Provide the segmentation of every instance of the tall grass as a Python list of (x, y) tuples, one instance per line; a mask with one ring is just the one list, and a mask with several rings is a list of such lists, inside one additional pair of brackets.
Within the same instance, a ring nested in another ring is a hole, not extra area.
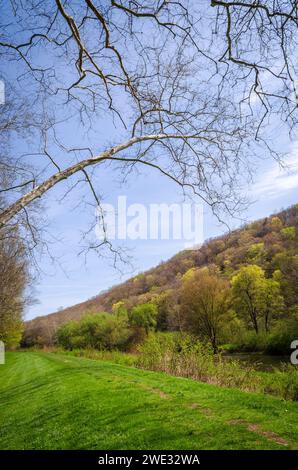
[(172, 375), (187, 377), (221, 386), (235, 387), (250, 391), (258, 391), (260, 387), (260, 378), (254, 374), (254, 368), (242, 367), (238, 361), (227, 362), (222, 359), (221, 355), (214, 355), (210, 347), (194, 340), (193, 338), (187, 335), (163, 333), (158, 334), (150, 335), (143, 345), (139, 347), (140, 354), (137, 361), (138, 368), (139, 367), (156, 371), (162, 371)]
[(298, 400), (298, 366), (286, 365), (280, 370), (275, 368), (273, 372), (260, 372), (236, 360), (232, 361), (225, 361), (220, 354), (214, 355), (210, 347), (199, 342), (190, 336), (177, 333), (151, 333), (140, 347), (137, 354), (131, 354), (118, 351), (112, 351), (88, 349), (78, 349), (70, 351), (66, 351), (60, 348), (51, 348), (43, 349), (47, 352), (61, 353), (77, 357), (85, 357), (90, 359), (106, 361), (131, 367), (136, 367), (149, 370), (164, 372), (171, 375), (190, 378), (215, 385), (236, 388), (246, 391), (271, 394), (284, 399)]
[(297, 367), (289, 364), (285, 364), (281, 369), (275, 369), (273, 373), (259, 373), (262, 379), (262, 383), (264, 388), (264, 392), (279, 396), (285, 399), (290, 399), (298, 402), (298, 371)]
[(160, 371), (177, 376), (186, 377), (221, 386), (236, 388), (246, 391), (265, 393), (269, 393), (287, 399), (298, 400), (298, 370), (293, 366), (288, 366), (281, 371), (275, 370), (274, 373), (259, 373), (252, 367), (244, 366), (238, 361), (226, 361), (222, 359), (221, 355), (214, 355), (208, 346), (193, 340), (192, 337), (175, 333), (157, 333), (149, 336), (142, 346), (139, 347), (139, 355), (136, 363), (138, 367), (155, 371)]
[(134, 354), (126, 353), (117, 350), (111, 351), (105, 350), (83, 349), (76, 349), (78, 350), (68, 351), (67, 354), (77, 357), (85, 357), (91, 359), (107, 361), (127, 366), (134, 366), (136, 363), (136, 357)]

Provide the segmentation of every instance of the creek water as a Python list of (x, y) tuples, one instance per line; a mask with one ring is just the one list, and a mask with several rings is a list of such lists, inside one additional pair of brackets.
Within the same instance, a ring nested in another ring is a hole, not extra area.
[(223, 354), (222, 357), (225, 360), (230, 361), (235, 360), (239, 361), (248, 366), (253, 366), (256, 370), (270, 372), (274, 371), (275, 368), (280, 369), (282, 368), (284, 364), (290, 364), (290, 356), (277, 356), (265, 355), (261, 353), (234, 353), (232, 354)]

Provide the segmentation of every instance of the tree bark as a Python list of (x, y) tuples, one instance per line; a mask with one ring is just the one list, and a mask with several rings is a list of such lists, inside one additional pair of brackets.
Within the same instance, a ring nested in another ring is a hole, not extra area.
[(4, 210), (0, 215), (0, 229), (4, 227), (10, 220), (29, 204), (40, 197), (58, 183), (68, 178), (87, 167), (101, 162), (105, 160), (114, 159), (119, 161), (128, 162), (135, 161), (156, 168), (164, 174), (180, 184), (179, 181), (165, 171), (159, 166), (149, 162), (130, 158), (113, 158), (114, 155), (138, 143), (151, 140), (178, 139), (186, 140), (187, 139), (197, 138), (197, 136), (183, 135), (152, 134), (132, 138), (124, 143), (114, 146), (98, 155), (81, 161), (65, 169), (54, 174), (45, 181), (20, 198), (14, 203)]

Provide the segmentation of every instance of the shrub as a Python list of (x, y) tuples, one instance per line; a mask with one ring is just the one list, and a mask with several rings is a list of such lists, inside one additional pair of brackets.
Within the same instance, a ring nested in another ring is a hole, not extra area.
[(253, 369), (249, 368), (243, 368), (238, 361), (227, 362), (222, 358), (220, 354), (214, 355), (212, 349), (209, 345), (198, 342), (194, 337), (188, 335), (177, 333), (158, 333), (149, 335), (143, 345), (139, 347), (140, 354), (137, 361), (137, 366), (146, 369), (165, 372), (173, 375), (187, 377), (214, 384), (254, 391), (260, 389), (260, 380), (257, 375), (253, 375)]
[(157, 308), (155, 304), (149, 303), (144, 303), (134, 307), (129, 314), (129, 322), (131, 326), (144, 329), (147, 334), (151, 330), (155, 329), (157, 322), (156, 323), (157, 312)]
[(298, 319), (293, 319), (291, 320), (284, 320), (284, 322), (277, 325), (276, 326), (273, 331), (268, 337), (266, 346), (265, 350), (268, 354), (272, 354), (283, 355), (290, 354), (291, 350), (290, 346), (292, 341), (298, 339)]
[(136, 365), (141, 368), (164, 372), (177, 376), (186, 377), (221, 386), (237, 388), (246, 391), (250, 391), (262, 393), (269, 393), (287, 399), (298, 400), (298, 372), (297, 367), (290, 365), (285, 365), (282, 370), (275, 369), (274, 372), (257, 372), (252, 367), (244, 366), (238, 361), (227, 361), (220, 354), (214, 355), (209, 347), (196, 341), (193, 337), (176, 333), (157, 333), (155, 334), (150, 334), (143, 345), (139, 347), (140, 354), (136, 361)]
[(282, 322), (278, 322), (273, 328), (272, 333), (268, 334), (264, 332), (257, 334), (253, 331), (247, 332), (242, 332), (235, 340), (233, 344), (227, 344), (221, 347), (224, 351), (235, 352), (262, 352), (273, 355), (289, 355), (291, 351), (290, 345), (293, 340), (298, 339), (298, 320), (294, 318), (291, 320), (283, 320)]
[(257, 334), (253, 331), (247, 331), (243, 332), (239, 338), (235, 340), (234, 344), (229, 345), (228, 350), (231, 352), (262, 352), (266, 350), (268, 338), (267, 334), (263, 332)]
[(73, 345), (73, 337), (77, 334), (78, 328), (78, 322), (73, 321), (69, 321), (61, 326), (57, 331), (56, 335), (57, 343), (61, 346), (66, 349), (72, 349)]
[(287, 227), (281, 230), (281, 232), (282, 236), (286, 239), (291, 240), (295, 240), (296, 236), (296, 228), (294, 227)]
[(275, 369), (273, 373), (266, 374), (262, 374), (262, 381), (264, 384), (264, 391), (273, 395), (280, 396), (285, 399), (290, 399), (298, 402), (298, 371), (297, 367), (290, 364), (285, 364), (281, 370)]
[(102, 350), (104, 349), (111, 350), (115, 349), (124, 350), (128, 347), (132, 337), (132, 333), (128, 326), (128, 319), (124, 316), (116, 316), (105, 313), (99, 313), (97, 314), (84, 316), (80, 321), (71, 321), (66, 323), (59, 328), (57, 332), (57, 343), (66, 349), (87, 348)]

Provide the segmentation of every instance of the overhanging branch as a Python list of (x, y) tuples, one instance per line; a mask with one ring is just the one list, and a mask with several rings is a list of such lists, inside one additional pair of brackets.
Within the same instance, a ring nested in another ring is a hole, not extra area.
[(168, 139), (176, 139), (185, 140), (199, 138), (197, 135), (178, 135), (154, 134), (134, 137), (123, 143), (113, 147), (101, 153), (100, 155), (85, 159), (65, 169), (54, 174), (42, 183), (20, 198), (6, 209), (0, 214), (0, 229), (6, 225), (9, 221), (30, 203), (39, 198), (57, 184), (62, 181), (67, 179), (76, 173), (83, 170), (87, 167), (92, 166), (106, 160), (111, 160), (127, 162), (139, 162), (155, 168), (162, 172), (165, 175), (169, 177), (177, 183), (180, 181), (165, 171), (159, 166), (149, 162), (137, 159), (127, 158), (113, 158), (114, 155), (138, 143), (151, 140), (156, 141)]

